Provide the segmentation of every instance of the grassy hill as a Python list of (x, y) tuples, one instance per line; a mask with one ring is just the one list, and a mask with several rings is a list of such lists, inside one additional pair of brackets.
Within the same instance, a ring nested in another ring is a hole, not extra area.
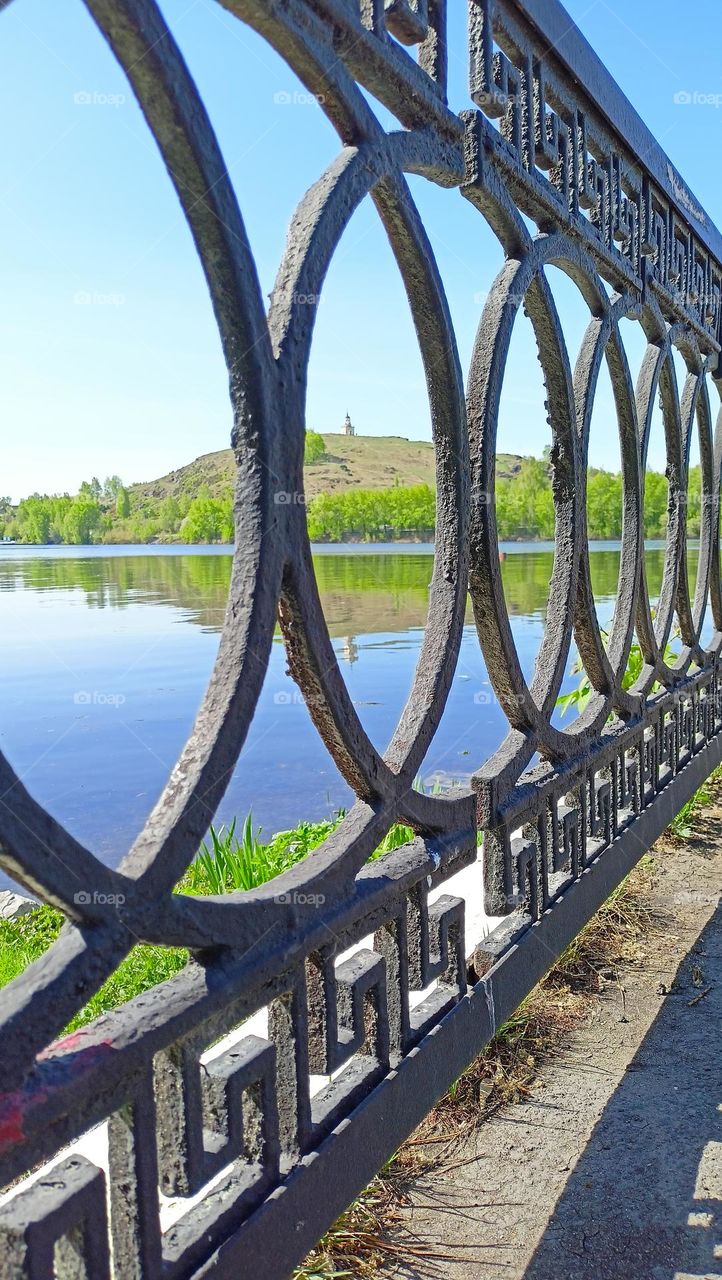
[[(326, 456), (305, 469), (306, 496), (311, 498), (321, 493), (333, 493), (352, 488), (387, 489), (398, 483), (405, 486), (435, 483), (434, 450), (430, 442), (409, 440), (396, 436), (362, 436), (348, 437), (338, 434), (325, 434)], [(191, 463), (153, 481), (132, 485), (130, 492), (140, 506), (145, 500), (197, 495), (200, 486), (206, 485), (214, 498), (226, 493), (233, 483), (234, 467), (232, 450), (226, 449), (201, 456)], [(509, 454), (499, 454), (497, 458), (497, 476), (510, 476), (518, 472), (522, 458)]]

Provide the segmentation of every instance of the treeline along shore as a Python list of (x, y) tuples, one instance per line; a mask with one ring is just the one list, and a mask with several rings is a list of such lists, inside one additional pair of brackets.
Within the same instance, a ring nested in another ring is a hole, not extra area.
[[(101, 483), (96, 479), (84, 483), (75, 496), (34, 494), (14, 505), (9, 498), (0, 498), (0, 536), (6, 541), (33, 544), (233, 543), (233, 503), (230, 483), (219, 492), (204, 483), (191, 492), (152, 494), (147, 486), (126, 487), (117, 475)], [(310, 540), (334, 543), (433, 540), (435, 524), (435, 490), (429, 483), (405, 484), (397, 482), (388, 488), (352, 487), (335, 492), (319, 493), (305, 502)], [(497, 476), (494, 493), (486, 499), (494, 505), (499, 538), (503, 540), (548, 540), (554, 537), (554, 507), (549, 460), (523, 457), (512, 474)], [(622, 474), (590, 468), (587, 478), (587, 520), (590, 539), (614, 540), (622, 536)], [(664, 537), (667, 523), (668, 487), (665, 475), (647, 470), (645, 481), (645, 537)], [(699, 535), (701, 500), (700, 467), (690, 468), (687, 501), (687, 527), (690, 538)], [(303, 495), (277, 494), (278, 503), (304, 501)]]

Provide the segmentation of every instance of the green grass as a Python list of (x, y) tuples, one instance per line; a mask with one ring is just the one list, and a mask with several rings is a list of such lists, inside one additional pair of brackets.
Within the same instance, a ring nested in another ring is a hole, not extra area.
[[(185, 966), (188, 956), (188, 950), (141, 944), (135, 947), (112, 975), (69, 1023), (66, 1030), (71, 1031), (91, 1021), (101, 1013), (125, 1002), (135, 995), (172, 976)], [(32, 962), (40, 957), (56, 938), (64, 922), (63, 913), (51, 907), (44, 906), (15, 920), (0, 921), (0, 986), (4, 986), (15, 978)]]
[(5, 986), (46, 950), (55, 939), (63, 923), (63, 914), (45, 905), (30, 913), (17, 919), (0, 921), (0, 986)]
[(340, 810), (333, 819), (319, 822), (301, 822), (293, 829), (278, 833), (266, 844), (260, 840), (260, 829), (254, 831), (252, 815), (248, 815), (243, 824), (239, 838), (235, 819), (227, 828), (223, 826), (217, 831), (211, 827), (209, 841), (203, 843), (196, 858), (179, 884), (177, 891), (190, 894), (221, 894), (235, 890), (248, 890), (268, 882), (290, 868), (323, 842), (340, 823), (345, 815)]
[(708, 807), (716, 797), (716, 792), (722, 780), (722, 766), (718, 766), (709, 776), (701, 786), (681, 809), (670, 824), (668, 831), (679, 840), (689, 840), (695, 835), (696, 827), (701, 811)]
[[(294, 829), (278, 833), (266, 844), (260, 840), (260, 830), (254, 830), (251, 814), (247, 817), (238, 836), (236, 820), (217, 831), (213, 828), (175, 891), (193, 895), (218, 895), (235, 890), (248, 890), (268, 882), (293, 866), (324, 841), (346, 816), (341, 810), (333, 819), (319, 822), (301, 822)], [(179, 972), (188, 961), (187, 949), (138, 944), (66, 1027), (68, 1032), (87, 1024), (103, 1012), (118, 1006)], [(0, 987), (7, 985), (47, 950), (58, 935), (64, 922), (64, 915), (52, 906), (43, 906), (15, 920), (0, 920)], [(414, 837), (411, 828), (396, 823), (389, 831), (372, 856), (377, 857), (398, 847)]]
[[(570, 669), (570, 674), (578, 674), (580, 678), (577, 687), (568, 693), (560, 695), (556, 700), (556, 705), (560, 710), (563, 718), (570, 709), (576, 709), (578, 715), (582, 715), (592, 697), (593, 689), (582, 663), (581, 658), (577, 658)], [(624, 675), (621, 683), (624, 690), (630, 689), (639, 677), (644, 666), (644, 657), (639, 643), (635, 640), (631, 646)], [(669, 643), (665, 647), (663, 658), (666, 665), (672, 665), (679, 656)], [(605, 648), (609, 642), (610, 629), (601, 628), (601, 635)], [(655, 681), (649, 693), (656, 693), (660, 687)], [(614, 718), (610, 713), (609, 720)]]

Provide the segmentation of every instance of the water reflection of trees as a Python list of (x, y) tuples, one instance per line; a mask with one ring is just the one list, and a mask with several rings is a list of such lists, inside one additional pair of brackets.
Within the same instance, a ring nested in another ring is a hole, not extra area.
[[(0, 592), (21, 589), (36, 591), (83, 591), (88, 608), (125, 608), (132, 604), (159, 604), (182, 609), (190, 622), (213, 631), (221, 629), (231, 573), (231, 555), (168, 554), (120, 556), (72, 556), (13, 558), (10, 549), (0, 553)], [(319, 555), (313, 561), (330, 633), (334, 638), (385, 631), (396, 631), (424, 625), (433, 566), (432, 554), (395, 552), (374, 554)], [(544, 616), (553, 564), (552, 551), (532, 549), (508, 554), (500, 567), (509, 614)], [(614, 598), (620, 561), (618, 550), (595, 551), (591, 556), (592, 582), (597, 600)], [(664, 552), (660, 549), (646, 550), (647, 572), (652, 596), (662, 575)], [(690, 548), (688, 559), (692, 586), (697, 566), (697, 550)]]
[(88, 608), (122, 608), (138, 603), (162, 604), (183, 609), (191, 621), (216, 630), (222, 625), (231, 572), (231, 557), (220, 555), (195, 555), (71, 556), (12, 559), (9, 552), (0, 552), (0, 591), (20, 588), (35, 591), (83, 591)]

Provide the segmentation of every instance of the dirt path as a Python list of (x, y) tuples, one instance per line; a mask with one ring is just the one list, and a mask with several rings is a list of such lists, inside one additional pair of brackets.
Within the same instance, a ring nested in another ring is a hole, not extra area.
[[(435, 1273), (453, 1280), (683, 1280), (722, 1276), (722, 907), (722, 809), (706, 816), (701, 840), (672, 852), (655, 851), (654, 901), (672, 922), (662, 934), (645, 943), (642, 964), (625, 970), (597, 1001), (590, 1022), (572, 1037), (564, 1054), (542, 1070), (529, 1102), (505, 1109), (480, 1128), (452, 1171), (421, 1178), (412, 1188), (412, 1206), (404, 1216), (408, 1234), (448, 1256)], [(406, 1276), (430, 1275), (430, 1269), (408, 1269)]]

